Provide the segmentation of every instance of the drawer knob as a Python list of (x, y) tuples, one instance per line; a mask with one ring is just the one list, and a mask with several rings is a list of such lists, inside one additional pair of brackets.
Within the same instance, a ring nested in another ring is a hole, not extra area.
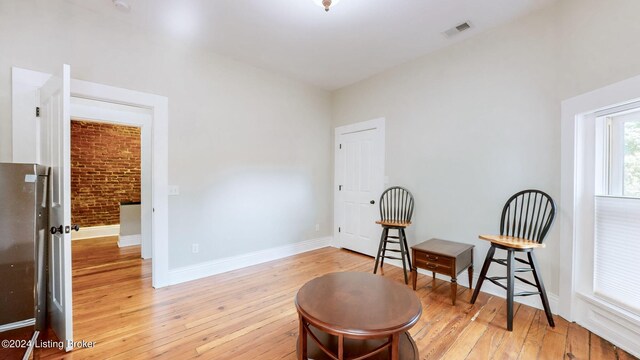
[(439, 265), (431, 264), (430, 263), (425, 265), (429, 268), (437, 268), (438, 266)]
[(438, 259), (438, 257), (436, 256), (427, 256), (427, 259), (431, 261), (437, 261)]

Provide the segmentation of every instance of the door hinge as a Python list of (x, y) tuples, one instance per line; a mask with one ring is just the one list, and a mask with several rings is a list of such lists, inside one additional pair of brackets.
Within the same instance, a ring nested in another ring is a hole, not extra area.
[(40, 107), (36, 107), (36, 112), (35, 110), (36, 117), (40, 117)]
[(341, 232), (341, 227), (340, 228), (339, 226), (338, 231)]
[(339, 191), (343, 190), (342, 189), (342, 185), (339, 185)]

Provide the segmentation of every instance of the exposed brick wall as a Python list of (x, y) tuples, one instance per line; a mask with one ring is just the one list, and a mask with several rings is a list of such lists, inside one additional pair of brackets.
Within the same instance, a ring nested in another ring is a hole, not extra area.
[(141, 186), (141, 135), (140, 128), (80, 121), (71, 121), (71, 192), (72, 222), (84, 227), (119, 224), (119, 203), (124, 202), (139, 202)]

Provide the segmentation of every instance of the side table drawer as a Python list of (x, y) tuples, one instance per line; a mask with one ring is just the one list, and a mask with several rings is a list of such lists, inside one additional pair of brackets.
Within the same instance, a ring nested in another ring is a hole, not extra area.
[(417, 262), (437, 264), (438, 265), (446, 267), (451, 267), (453, 263), (453, 259), (452, 258), (430, 253), (419, 251), (415, 251), (415, 257)]
[(451, 272), (451, 266), (444, 265), (420, 259), (416, 259), (416, 267), (440, 273), (446, 274), (450, 274)]

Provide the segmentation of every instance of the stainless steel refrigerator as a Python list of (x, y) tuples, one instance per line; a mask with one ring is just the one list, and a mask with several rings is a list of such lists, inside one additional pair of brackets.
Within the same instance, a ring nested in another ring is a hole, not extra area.
[[(40, 165), (26, 164), (0, 163), (0, 340), (37, 339), (38, 333), (46, 329), (46, 268), (48, 232), (48, 168)], [(7, 356), (20, 358), (28, 352), (27, 348), (18, 349), (14, 346), (7, 347), (3, 346), (0, 350), (0, 359)], [(11, 345), (18, 344), (14, 341)]]

